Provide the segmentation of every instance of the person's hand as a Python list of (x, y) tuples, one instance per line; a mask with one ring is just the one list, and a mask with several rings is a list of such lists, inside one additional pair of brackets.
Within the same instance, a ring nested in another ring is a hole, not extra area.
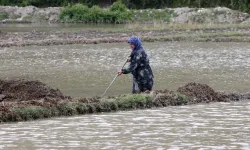
[(118, 76), (122, 75), (123, 73), (124, 72), (120, 71), (118, 72)]

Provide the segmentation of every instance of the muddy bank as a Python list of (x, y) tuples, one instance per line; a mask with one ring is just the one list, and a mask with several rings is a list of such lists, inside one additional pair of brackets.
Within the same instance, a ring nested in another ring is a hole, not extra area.
[(23, 7), (11, 6), (0, 6), (0, 13), (6, 13), (5, 18), (0, 18), (0, 23), (23, 23), (42, 22), (55, 23), (59, 22), (59, 17), (58, 17), (62, 8), (63, 7), (53, 7), (43, 8), (39, 8), (32, 6)]
[(57, 100), (70, 99), (70, 97), (66, 96), (63, 95), (58, 89), (54, 89), (38, 81), (15, 80), (6, 81), (2, 80), (0, 80), (0, 81), (0, 92), (1, 96), (0, 97), (0, 101), (9, 102), (27, 101), (32, 100), (37, 100), (41, 99), (48, 100)]
[(231, 93), (220, 93), (215, 91), (207, 85), (195, 83), (190, 83), (180, 88), (176, 91), (163, 90), (161, 91), (153, 91), (149, 94), (129, 95), (123, 95), (115, 97), (107, 97), (103, 98), (99, 97), (87, 98), (71, 98), (62, 94), (58, 89), (54, 89), (38, 81), (14, 80), (8, 81), (0, 80), (0, 122), (10, 122), (31, 120), (45, 118), (61, 116), (67, 116), (85, 114), (116, 111), (123, 110), (142, 109), (156, 107), (162, 107), (184, 105), (215, 102), (224, 102), (237, 101), (245, 99), (250, 99), (250, 93), (243, 94)]
[(111, 43), (126, 42), (129, 37), (133, 35), (139, 36), (142, 40), (146, 42), (163, 41), (191, 41), (202, 42), (206, 41), (223, 42), (250, 42), (250, 27), (235, 28), (228, 27), (226, 28), (218, 28), (196, 29), (176, 29), (155, 30), (121, 31), (112, 32), (108, 31), (107, 32), (99, 31), (95, 31), (83, 30), (78, 32), (62, 31), (57, 31), (41, 32), (37, 31), (27, 32), (8, 32), (0, 31), (0, 47), (21, 46), (39, 45), (40, 46), (55, 45), (78, 44), (90, 44), (107, 43)]

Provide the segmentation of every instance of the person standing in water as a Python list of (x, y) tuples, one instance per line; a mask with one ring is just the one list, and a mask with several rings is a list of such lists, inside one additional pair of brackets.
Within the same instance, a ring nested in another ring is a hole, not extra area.
[(130, 57), (131, 58), (127, 60), (130, 62), (129, 68), (123, 69), (117, 74), (119, 75), (132, 73), (133, 77), (133, 84), (132, 93), (135, 94), (145, 92), (143, 93), (148, 93), (152, 90), (154, 82), (153, 77), (154, 79), (154, 76), (152, 70), (150, 66), (149, 59), (147, 54), (142, 46), (142, 44), (139, 38), (135, 36), (132, 36), (128, 41), (129, 45), (132, 50)]

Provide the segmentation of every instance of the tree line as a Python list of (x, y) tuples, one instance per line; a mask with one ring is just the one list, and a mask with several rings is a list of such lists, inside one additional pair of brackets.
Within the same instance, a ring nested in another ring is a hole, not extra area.
[[(171, 8), (180, 7), (194, 7), (198, 8), (205, 7), (205, 8), (210, 7), (218, 7), (216, 6), (226, 7), (237, 10), (245, 11), (246, 12), (250, 12), (250, 0), (197, 0), (135, 0), (121, 0), (128, 8), (135, 9), (157, 8), (162, 8), (167, 7)], [(94, 5), (98, 5), (105, 6), (110, 5), (117, 0), (0, 0), (0, 5), (11, 5), (24, 6), (31, 5), (39, 7), (47, 7), (62, 6), (66, 6), (70, 4), (81, 3), (86, 5), (90, 7)]]

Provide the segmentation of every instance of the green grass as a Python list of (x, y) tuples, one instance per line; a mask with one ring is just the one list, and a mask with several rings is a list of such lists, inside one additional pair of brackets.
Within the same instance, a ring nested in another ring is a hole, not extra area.
[(187, 104), (186, 97), (184, 96), (180, 96), (173, 95), (166, 97), (166, 99), (159, 101), (155, 99), (150, 95), (142, 94), (135, 95), (126, 95), (118, 97), (111, 99), (103, 99), (98, 102), (90, 103), (74, 101), (76, 102), (63, 102), (58, 104), (51, 107), (31, 106), (24, 106), (20, 107), (16, 106), (17, 107), (12, 108), (10, 112), (0, 112), (0, 122), (11, 122), (24, 121), (40, 119), (53, 117), (66, 116), (70, 116), (88, 114), (106, 112), (122, 111), (139, 109), (143, 109), (155, 107), (160, 107), (172, 105), (183, 105)]
[(124, 110), (140, 108), (149, 108), (153, 106), (152, 101), (152, 97), (151, 97), (147, 95), (141, 95), (137, 94), (139, 95), (127, 95), (123, 97), (120, 97), (117, 99), (118, 107), (120, 110)]

